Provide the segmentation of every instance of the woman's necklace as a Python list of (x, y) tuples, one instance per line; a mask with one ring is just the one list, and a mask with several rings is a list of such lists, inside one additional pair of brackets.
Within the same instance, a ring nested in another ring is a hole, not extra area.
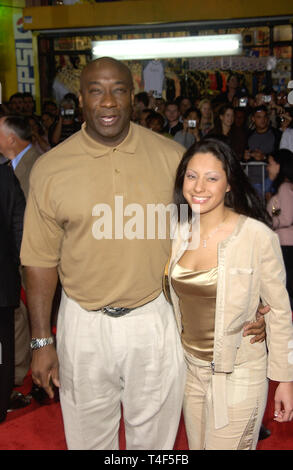
[(207, 248), (207, 241), (222, 227), (226, 219), (226, 216), (223, 221), (212, 231), (209, 234), (206, 238), (202, 240), (202, 242), (203, 248)]

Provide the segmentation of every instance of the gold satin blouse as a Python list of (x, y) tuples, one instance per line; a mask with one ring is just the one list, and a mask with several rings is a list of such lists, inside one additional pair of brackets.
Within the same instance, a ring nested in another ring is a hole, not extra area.
[(217, 284), (217, 276), (218, 268), (216, 267), (207, 270), (197, 271), (193, 271), (183, 267), (177, 263), (172, 274), (172, 285), (179, 299), (179, 303), (182, 319), (182, 324), (183, 328), (181, 337), (184, 348), (196, 357), (203, 360), (211, 362), (213, 357), (215, 319)]

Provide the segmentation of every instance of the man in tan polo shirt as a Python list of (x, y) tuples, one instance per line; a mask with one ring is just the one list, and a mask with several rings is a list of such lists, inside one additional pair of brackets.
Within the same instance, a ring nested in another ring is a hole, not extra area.
[[(39, 159), (31, 174), (21, 258), (26, 271), (27, 291), (33, 338), (38, 338), (34, 343), (32, 370), (34, 381), (52, 395), (52, 382), (58, 386), (60, 381), (60, 396), (68, 449), (117, 449), (121, 401), (123, 406), (128, 449), (172, 449), (179, 423), (185, 378), (185, 371), (179, 336), (177, 332), (171, 306), (167, 303), (162, 293), (162, 277), (170, 246), (168, 239), (147, 239), (147, 226), (133, 228), (135, 238), (124, 236), (134, 213), (125, 213), (137, 204), (146, 212), (147, 204), (168, 204), (172, 199), (172, 187), (177, 167), (183, 152), (181, 146), (140, 126), (130, 123), (133, 94), (131, 73), (123, 64), (112, 59), (105, 58), (93, 62), (84, 69), (81, 78), (81, 103), (86, 123), (80, 131)], [(59, 272), (63, 291), (57, 327), (57, 355), (50, 339), (50, 310)], [(116, 309), (100, 310), (107, 306), (130, 309), (128, 313)], [(105, 218), (110, 210), (113, 216)]]
[[(132, 77), (127, 67), (114, 59), (102, 58), (89, 64), (82, 72), (80, 103), (84, 111), (85, 123), (80, 131), (39, 159), (32, 172), (21, 255), (22, 264), (26, 266), (27, 294), (31, 320), (33, 353), (32, 372), (34, 381), (53, 396), (52, 383), (60, 387), (60, 395), (68, 449), (118, 449), (118, 434), (122, 401), (128, 449), (172, 449), (180, 417), (185, 378), (185, 369), (180, 341), (171, 307), (162, 295), (162, 277), (170, 246), (168, 236), (152, 236), (147, 215), (148, 204), (167, 204), (171, 201), (175, 174), (183, 149), (177, 143), (130, 122), (133, 94)], [(58, 272), (63, 289), (57, 328), (57, 354), (52, 343), (50, 327), (50, 311), (57, 280)]]

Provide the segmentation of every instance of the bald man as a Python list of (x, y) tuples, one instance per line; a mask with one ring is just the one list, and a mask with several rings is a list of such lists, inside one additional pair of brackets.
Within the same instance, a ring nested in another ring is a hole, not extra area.
[[(131, 73), (125, 65), (111, 58), (101, 58), (89, 64), (82, 72), (80, 100), (86, 122), (80, 131), (37, 160), (31, 176), (21, 257), (26, 273), (27, 296), (31, 318), (33, 359), (32, 374), (35, 382), (53, 396), (53, 384), (60, 388), (60, 397), (68, 449), (118, 449), (118, 435), (122, 403), (128, 449), (173, 449), (181, 412), (185, 379), (185, 368), (180, 341), (171, 307), (162, 295), (162, 277), (170, 246), (169, 237), (162, 239), (157, 236), (148, 239), (144, 216), (130, 226), (135, 208), (145, 214), (148, 204), (167, 204), (171, 203), (174, 177), (183, 149), (180, 145), (130, 121), (133, 98), (133, 87)], [(57, 328), (57, 352), (50, 331), (50, 312), (58, 274), (63, 288)]]

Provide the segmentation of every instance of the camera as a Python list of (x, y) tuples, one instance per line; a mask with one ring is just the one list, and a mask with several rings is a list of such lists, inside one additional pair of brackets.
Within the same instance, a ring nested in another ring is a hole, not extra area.
[(196, 120), (188, 120), (187, 123), (189, 128), (195, 128), (196, 126)]
[(264, 95), (263, 98), (262, 97), (264, 103), (270, 103), (271, 101), (271, 96), (269, 95)]
[(248, 103), (248, 99), (247, 97), (243, 97), (239, 99), (239, 107), (246, 107)]
[(67, 109), (61, 108), (61, 116), (73, 116), (75, 112), (74, 109)]

